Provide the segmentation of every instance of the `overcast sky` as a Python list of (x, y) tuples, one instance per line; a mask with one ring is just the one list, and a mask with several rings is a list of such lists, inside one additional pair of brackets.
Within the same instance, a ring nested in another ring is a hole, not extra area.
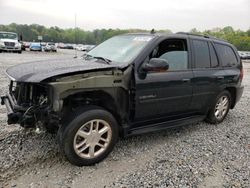
[(13, 23), (30, 24), (35, 23), (47, 26), (58, 26), (64, 28), (74, 27), (75, 12), (77, 16), (77, 26), (86, 30), (90, 30), (104, 28), (123, 28), (160, 29), (170, 29), (175, 32), (178, 31), (188, 31), (194, 27), (200, 30), (211, 29), (217, 27), (232, 26), (236, 29), (246, 30), (250, 28), (250, 0), (122, 0), (37, 0), (0, 0), (0, 24), (6, 24)]

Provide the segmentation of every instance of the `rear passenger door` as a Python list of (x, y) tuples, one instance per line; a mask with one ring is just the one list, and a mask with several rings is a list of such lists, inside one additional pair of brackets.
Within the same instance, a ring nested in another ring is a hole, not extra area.
[(192, 50), (193, 54), (192, 53), (193, 70), (194, 78), (192, 79), (193, 89), (193, 96), (192, 100), (191, 105), (192, 110), (196, 111), (199, 113), (205, 113), (210, 105), (212, 104), (217, 94), (221, 89), (220, 89), (224, 83), (224, 71), (220, 67), (217, 55), (214, 46), (211, 41), (207, 40), (193, 39), (191, 41)]

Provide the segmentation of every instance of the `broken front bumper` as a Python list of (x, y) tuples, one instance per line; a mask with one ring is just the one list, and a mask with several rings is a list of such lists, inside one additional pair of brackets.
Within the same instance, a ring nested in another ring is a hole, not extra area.
[(14, 124), (19, 123), (20, 119), (22, 115), (22, 110), (23, 112), (26, 110), (21, 107), (17, 105), (15, 99), (13, 99), (10, 95), (10, 94), (5, 95), (7, 96), (2, 96), (1, 99), (1, 105), (5, 105), (6, 107), (8, 120), (7, 121), (8, 124)]

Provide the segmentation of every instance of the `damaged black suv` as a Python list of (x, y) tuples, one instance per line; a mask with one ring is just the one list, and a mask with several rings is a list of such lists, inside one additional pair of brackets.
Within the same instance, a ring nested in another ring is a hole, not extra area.
[(59, 144), (61, 150), (69, 161), (78, 166), (94, 164), (102, 160), (111, 152), (119, 137), (144, 133), (197, 122), (204, 120), (213, 124), (222, 122), (230, 109), (234, 107), (239, 100), (243, 92), (242, 80), (243, 76), (242, 62), (234, 46), (225, 41), (208, 36), (201, 36), (184, 33), (170, 35), (150, 34), (126, 34), (114, 37), (102, 43), (80, 58), (74, 59), (62, 59), (22, 64), (9, 68), (6, 72), (10, 80), (9, 93), (2, 97), (1, 103), (6, 105), (9, 124), (19, 124), (25, 128), (35, 127), (40, 123), (50, 132), (57, 131)]

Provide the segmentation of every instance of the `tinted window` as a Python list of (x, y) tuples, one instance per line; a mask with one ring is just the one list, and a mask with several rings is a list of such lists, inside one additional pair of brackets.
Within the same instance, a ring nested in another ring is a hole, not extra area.
[(209, 48), (208, 43), (205, 41), (197, 40), (193, 40), (194, 52), (195, 58), (195, 62), (196, 68), (210, 68), (210, 63)]
[(162, 42), (154, 49), (150, 55), (150, 58), (159, 58), (164, 59), (168, 61), (169, 67), (168, 71), (183, 70), (189, 69), (188, 68), (188, 56), (186, 40), (176, 39), (169, 39)]
[(210, 54), (211, 60), (211, 67), (214, 68), (219, 66), (217, 55), (216, 56), (215, 50), (211, 43), (209, 43)]
[(224, 45), (215, 43), (217, 44), (215, 44), (217, 52), (217, 53), (219, 57), (222, 64), (222, 66), (229, 66), (236, 65), (237, 63), (237, 59), (231, 47)]

